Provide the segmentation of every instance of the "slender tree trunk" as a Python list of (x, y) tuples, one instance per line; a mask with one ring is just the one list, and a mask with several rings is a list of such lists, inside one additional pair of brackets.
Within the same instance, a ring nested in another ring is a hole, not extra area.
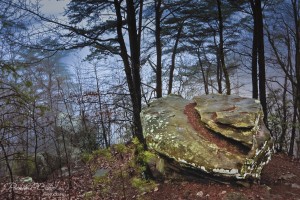
[[(62, 138), (63, 145), (65, 156), (65, 160), (67, 165), (68, 173), (68, 182), (69, 190), (72, 189), (71, 172), (71, 166), (70, 161), (71, 163), (71, 157), (68, 152), (67, 145), (66, 137), (65, 132), (63, 129), (63, 127), (60, 127), (60, 131)], [(74, 135), (76, 134), (75, 126), (74, 126), (70, 111), (68, 107), (68, 104), (64, 97), (64, 93), (61, 87), (59, 80), (57, 80), (59, 90), (60, 94), (63, 98), (63, 102), (66, 109), (69, 121), (71, 125), (72, 130)], [(72, 135), (69, 142), (72, 144)], [(71, 136), (72, 134), (72, 133), (70, 134)], [(70, 193), (69, 194), (70, 196)]]
[(156, 68), (156, 90), (157, 98), (163, 97), (162, 96), (162, 55), (161, 36), (161, 28), (160, 23), (162, 11), (161, 13), (161, 0), (155, 0), (155, 25), (156, 31), (155, 29), (156, 48), (157, 59)]
[[(293, 10), (295, 29), (295, 51), (295, 63), (296, 81), (296, 102), (295, 102), (297, 106), (298, 114), (300, 114), (300, 29), (299, 10), (299, 4), (298, 0), (291, 0), (292, 6), (293, 6)], [(298, 121), (300, 124), (300, 118), (298, 115)]]
[[(127, 48), (124, 39), (122, 30), (123, 26), (123, 21), (121, 13), (121, 8), (119, 0), (114, 0), (115, 10), (116, 8), (117, 24), (117, 30), (118, 40), (120, 47), (120, 55), (122, 59), (124, 65), (124, 69), (127, 83), (131, 99), (133, 111), (133, 121), (134, 125), (133, 136), (137, 137), (141, 143), (145, 144), (144, 138), (142, 134), (142, 129), (140, 117), (141, 105), (141, 90), (140, 88), (141, 84), (141, 80), (139, 76), (140, 69), (136, 60), (139, 56), (139, 52), (134, 52), (139, 50), (134, 47), (130, 48), (132, 52), (131, 59), (131, 63), (129, 60)], [(130, 39), (130, 46), (134, 45), (133, 44), (134, 37), (132, 34), (136, 36), (136, 30), (132, 30), (136, 27), (134, 20), (134, 17), (130, 15), (135, 15), (133, 4), (133, 2), (129, 0), (126, 1), (132, 4), (130, 5), (127, 4), (128, 19), (127, 17), (128, 23), (128, 28)], [(135, 39), (138, 39), (137, 36)]]
[(229, 95), (231, 94), (231, 90), (230, 79), (229, 75), (225, 62), (224, 44), (224, 40), (223, 31), (224, 27), (223, 22), (222, 9), (222, 5), (221, 0), (217, 0), (218, 13), (219, 31), (218, 30), (219, 34), (219, 53), (221, 65), (222, 70), (224, 74), (226, 90), (226, 94)]
[(287, 101), (286, 97), (287, 93), (287, 86), (288, 80), (286, 75), (284, 82), (284, 88), (282, 100), (282, 113), (283, 117), (281, 123), (281, 134), (279, 140), (279, 151), (282, 152), (285, 141), (287, 130)]
[(102, 105), (101, 94), (99, 80), (97, 72), (96, 66), (94, 66), (94, 71), (96, 80), (96, 84), (98, 96), (98, 100), (100, 116), (100, 122), (102, 130), (102, 135), (104, 139), (105, 147), (108, 148), (109, 146), (108, 138), (105, 125), (104, 122), (103, 110)]
[[(121, 13), (121, 8), (120, 4), (118, 0), (114, 0), (114, 5), (116, 10), (117, 22), (117, 30), (118, 40), (120, 47), (121, 52), (120, 55), (122, 58), (128, 86), (132, 103), (134, 128), (133, 134), (137, 137), (140, 143), (143, 144), (144, 150), (148, 149), (145, 139), (142, 132), (142, 128), (140, 116), (141, 108), (141, 89), (140, 66), (140, 44), (137, 35), (135, 12), (134, 4), (132, 0), (126, 0), (127, 4), (127, 21), (128, 27), (129, 41), (131, 56), (131, 62), (130, 63), (122, 31), (123, 25), (123, 21)], [(150, 169), (148, 165), (144, 163), (141, 164), (146, 167), (145, 174), (147, 178), (152, 178), (153, 176)]]
[[(251, 69), (252, 75), (251, 74), (252, 80), (252, 96), (254, 99), (258, 99), (258, 79), (257, 74), (258, 76), (257, 67), (257, 33), (256, 35), (257, 29), (257, 20), (254, 20), (253, 38), (252, 45), (252, 71)], [(253, 8), (253, 17), (256, 17), (255, 11)]]
[[(2, 151), (4, 155), (4, 157), (8, 171), (9, 171), (10, 179), (11, 184), (15, 183), (14, 182), (13, 176), (13, 172), (11, 167), (9, 163), (9, 159), (4, 146), (2, 142), (2, 140), (0, 140), (0, 144)], [(11, 195), (13, 196), (11, 196), (13, 200), (15, 199), (15, 194), (14, 189), (13, 187), (9, 188), (11, 189)]]
[[(133, 115), (135, 130), (135, 135), (144, 146), (145, 149), (147, 149), (147, 146), (142, 132), (142, 128), (140, 116), (141, 108), (141, 87), (140, 66), (140, 47), (138, 42), (137, 31), (135, 15), (135, 11), (134, 4), (133, 0), (126, 0), (127, 4), (127, 18), (128, 26), (129, 42), (131, 57), (130, 56), (131, 64), (132, 77), (133, 89)], [(127, 57), (127, 52), (126, 55)], [(130, 69), (130, 64), (129, 67)]]
[[(250, 0), (250, 3), (253, 11), (254, 27), (255, 25), (254, 32), (255, 36), (252, 37), (256, 40), (253, 43), (256, 41), (256, 45), (257, 51), (259, 70), (259, 98), (263, 109), (264, 115), (264, 121), (267, 127), (267, 118), (266, 87), (266, 81), (265, 66), (264, 45), (264, 37), (263, 24), (263, 20), (261, 0)], [(254, 77), (256, 72), (252, 72)], [(252, 61), (256, 62), (256, 59)], [(256, 58), (251, 58), (254, 59)]]
[[(289, 156), (293, 156), (294, 152), (294, 147), (296, 138), (297, 124), (297, 117), (299, 113), (298, 114), (297, 101), (297, 96), (293, 96), (293, 116), (292, 125), (291, 136), (289, 149), (288, 154)], [(292, 89), (293, 93), (297, 93), (298, 90), (295, 85), (292, 85)], [(297, 143), (297, 147), (299, 151), (300, 147), (300, 145), (299, 147)], [(291, 67), (290, 69), (291, 73), (293, 71)]]
[(142, 29), (143, 27), (143, 10), (144, 0), (139, 0), (139, 12), (138, 27), (138, 45), (140, 48), (141, 44)]
[[(218, 93), (221, 94), (222, 94), (222, 72), (220, 59), (219, 50), (219, 46), (216, 51), (217, 67), (217, 73), (216, 73), (218, 88)], [(216, 32), (214, 32), (214, 43), (217, 48), (218, 44), (217, 46), (216, 36)]]
[[(294, 148), (296, 136), (296, 131), (297, 115), (297, 106), (298, 105), (294, 104), (293, 111), (293, 116), (292, 125), (291, 136), (289, 149), (288, 154), (289, 156), (293, 156), (294, 152)], [(297, 148), (299, 149), (300, 147), (298, 146)], [(295, 97), (294, 99), (296, 99)]]
[(175, 42), (174, 47), (172, 53), (171, 64), (170, 68), (169, 81), (168, 90), (168, 94), (171, 94), (172, 92), (173, 85), (173, 81), (175, 66), (175, 62), (177, 50), (178, 45), (181, 35), (181, 34), (183, 27), (183, 23), (184, 25), (183, 21), (182, 24), (181, 22), (177, 33)]
[[(120, 55), (122, 59), (124, 65), (124, 69), (132, 103), (134, 128), (133, 135), (136, 136), (139, 141), (143, 146), (146, 151), (148, 148), (145, 139), (143, 135), (141, 121), (140, 117), (141, 107), (141, 100), (142, 96), (141, 91), (140, 63), (140, 35), (137, 34), (136, 20), (134, 2), (133, 0), (126, 0), (126, 6), (127, 22), (129, 39), (130, 55), (130, 59), (128, 53), (122, 31), (123, 27), (123, 19), (121, 13), (121, 1), (114, 0), (114, 4), (116, 13), (117, 21), (117, 32), (118, 42), (120, 46)], [(145, 174), (147, 178), (154, 178), (148, 165), (144, 163), (141, 164), (146, 167)], [(141, 25), (141, 20), (138, 24)], [(141, 8), (139, 12), (142, 12)], [(139, 14), (142, 16), (142, 13)]]
[(37, 175), (37, 179), (41, 178), (40, 177), (40, 173), (38, 164), (37, 160), (38, 142), (38, 136), (36, 124), (35, 113), (35, 101), (33, 105), (32, 116), (33, 129), (35, 136), (35, 141), (34, 154), (35, 166)]
[(251, 7), (253, 14), (252, 12), (253, 20), (253, 34), (252, 39), (253, 37), (252, 46), (252, 71), (251, 69), (252, 75), (251, 73), (252, 79), (252, 97), (256, 99), (260, 98), (257, 96), (259, 95), (258, 90), (258, 72), (257, 68), (258, 54), (258, 42), (257, 33), (258, 29), (257, 24), (257, 10), (255, 4), (253, 0), (250, 0)]
[[(296, 137), (296, 130), (297, 132), (296, 124), (300, 122), (299, 118), (300, 110), (300, 35), (299, 31), (300, 31), (299, 10), (299, 4), (297, 0), (291, 0), (292, 7), (293, 11), (293, 15), (295, 28), (295, 62), (294, 67), (296, 79), (296, 82), (293, 87), (294, 88), (293, 90), (295, 94), (294, 99), (294, 107), (293, 124), (291, 136), (289, 152), (289, 156), (293, 156)], [(298, 150), (300, 147), (298, 146), (297, 146)]]
[(67, 146), (66, 142), (65, 133), (62, 127), (61, 126), (61, 131), (63, 142), (63, 146), (65, 154), (67, 167), (68, 171), (68, 184), (69, 188), (68, 188), (69, 190), (72, 189), (71, 173), (71, 170), (70, 157), (68, 153)]
[[(26, 132), (26, 150), (25, 152), (26, 160), (30, 159), (29, 158), (29, 129), (27, 129)], [(26, 174), (28, 177), (29, 175), (29, 167), (27, 167)], [(29, 128), (29, 120), (27, 120), (27, 125)]]
[(201, 58), (200, 54), (200, 50), (197, 50), (197, 55), (200, 68), (200, 69), (202, 76), (204, 87), (206, 96), (208, 93), (209, 95), (208, 82), (205, 71), (203, 67), (202, 59)]

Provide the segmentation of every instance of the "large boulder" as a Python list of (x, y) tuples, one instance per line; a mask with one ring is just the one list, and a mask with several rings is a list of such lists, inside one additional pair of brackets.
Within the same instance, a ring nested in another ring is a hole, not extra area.
[(190, 172), (197, 176), (210, 175), (208, 176), (235, 179), (259, 179), (261, 171), (264, 165), (270, 160), (272, 148), (272, 139), (269, 132), (263, 122), (263, 113), (260, 105), (258, 101), (252, 99), (235, 96), (215, 95), (209, 95), (197, 97), (190, 101), (176, 95), (171, 95), (166, 97), (158, 99), (152, 102), (149, 107), (142, 109), (141, 116), (143, 131), (149, 149), (156, 153), (160, 158), (157, 165), (162, 172), (161, 159), (167, 163), (172, 163), (172, 167), (177, 166), (179, 173)]

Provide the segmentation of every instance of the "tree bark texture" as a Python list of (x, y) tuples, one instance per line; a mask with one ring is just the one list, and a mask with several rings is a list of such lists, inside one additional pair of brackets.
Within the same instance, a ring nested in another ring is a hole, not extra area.
[[(222, 72), (220, 59), (219, 50), (219, 46), (216, 50), (217, 67), (217, 70), (216, 75), (218, 87), (217, 90), (218, 88), (218, 93), (221, 94), (222, 94)], [(218, 46), (216, 38), (217, 37), (216, 35), (216, 31), (214, 31), (214, 43), (217, 47)]]
[[(295, 51), (295, 63), (296, 81), (296, 98), (295, 102), (297, 106), (298, 114), (300, 114), (300, 29), (299, 10), (299, 4), (298, 0), (291, 0), (292, 6), (293, 6), (293, 10), (295, 29)], [(300, 123), (300, 118), (298, 115), (298, 123)]]
[(221, 0), (217, 0), (218, 13), (219, 33), (219, 57), (222, 70), (224, 74), (226, 90), (226, 94), (229, 95), (231, 94), (231, 90), (230, 79), (229, 75), (225, 62), (224, 42), (224, 38), (223, 33), (224, 29), (224, 25), (222, 13), (222, 4)]
[(162, 12), (161, 11), (161, 0), (155, 0), (155, 30), (156, 48), (157, 59), (156, 68), (156, 90), (157, 98), (161, 98), (162, 96), (162, 54), (161, 35), (161, 28), (160, 24)]
[[(252, 98), (257, 99), (258, 99), (258, 79), (257, 74), (258, 76), (257, 67), (257, 56), (258, 58), (257, 51), (257, 34), (255, 34), (257, 31), (257, 20), (254, 20), (253, 34), (252, 49), (252, 68), (251, 72), (253, 73), (251, 74), (252, 80)], [(257, 16), (256, 15), (255, 13), (255, 9), (253, 9), (253, 17)]]
[(184, 22), (180, 23), (176, 37), (175, 43), (173, 48), (171, 62), (169, 77), (168, 92), (168, 94), (171, 94), (172, 93), (173, 83), (174, 74), (175, 66), (175, 62), (177, 50), (178, 44), (181, 36), (182, 28), (183, 30), (183, 26)]
[[(299, 4), (298, 0), (291, 0), (291, 5), (292, 3), (294, 21), (295, 31), (295, 62), (294, 67), (296, 75), (296, 80), (295, 87), (296, 85), (295, 92), (296, 94), (294, 100), (294, 104), (296, 105), (294, 108), (294, 118), (293, 120), (294, 124), (292, 132), (291, 142), (290, 144), (289, 155), (293, 156), (293, 149), (295, 141), (296, 134), (294, 128), (295, 125), (300, 123), (300, 116), (299, 118), (300, 110), (300, 31), (299, 9)], [(298, 149), (300, 149), (300, 146), (298, 146)]]
[[(263, 20), (261, 0), (250, 0), (251, 8), (252, 6), (253, 13), (254, 27), (255, 25), (254, 32), (255, 36), (252, 37), (256, 39), (252, 42), (254, 43), (256, 41), (256, 46), (252, 47), (256, 49), (257, 49), (257, 55), (259, 70), (258, 68), (259, 74), (259, 87), (258, 85), (259, 91), (259, 98), (263, 109), (264, 115), (264, 121), (267, 126), (267, 118), (266, 87), (266, 82), (265, 65), (264, 44), (264, 39)], [(254, 57), (251, 59), (255, 59), (251, 62), (256, 62), (255, 58)], [(254, 72), (252, 72), (253, 76), (255, 76)]]
[(145, 149), (147, 149), (144, 137), (143, 138), (142, 127), (140, 118), (141, 106), (141, 88), (140, 65), (140, 53), (139, 40), (137, 34), (137, 29), (136, 24), (134, 4), (132, 0), (126, 0), (127, 10), (127, 19), (129, 39), (130, 51), (131, 55), (129, 59), (128, 53), (124, 39), (122, 30), (123, 26), (123, 21), (121, 13), (121, 6), (119, 0), (114, 0), (114, 5), (116, 10), (117, 22), (117, 30), (118, 40), (120, 47), (120, 55), (122, 59), (128, 87), (131, 99), (133, 111), (133, 119), (134, 127), (133, 136), (136, 136), (140, 142), (144, 145)]

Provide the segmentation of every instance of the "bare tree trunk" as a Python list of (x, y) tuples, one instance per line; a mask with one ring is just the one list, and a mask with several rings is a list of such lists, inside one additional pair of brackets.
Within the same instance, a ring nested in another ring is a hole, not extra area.
[[(137, 30), (136, 23), (134, 1), (132, 0), (126, 0), (126, 9), (128, 30), (130, 51), (130, 58), (126, 47), (122, 31), (123, 27), (123, 19), (121, 13), (121, 4), (118, 0), (114, 0), (114, 4), (116, 13), (117, 21), (117, 32), (118, 42), (120, 46), (120, 55), (122, 59), (124, 65), (124, 69), (129, 90), (132, 104), (133, 112), (133, 118), (134, 128), (133, 135), (136, 136), (140, 143), (143, 144), (144, 150), (148, 149), (145, 139), (143, 135), (141, 121), (140, 117), (141, 107), (141, 100), (142, 96), (141, 89), (140, 64), (140, 45), (139, 38), (137, 34)], [(144, 163), (146, 169), (145, 171), (146, 177), (151, 178), (153, 177), (149, 166)]]
[(155, 30), (156, 48), (157, 59), (156, 66), (156, 90), (157, 98), (161, 98), (162, 96), (162, 55), (161, 36), (161, 31), (160, 22), (162, 13), (161, 8), (161, 0), (155, 0)]
[(284, 88), (282, 99), (282, 117), (283, 117), (281, 121), (281, 133), (279, 139), (279, 150), (280, 152), (283, 151), (283, 146), (285, 142), (287, 130), (288, 126), (287, 128), (287, 101), (286, 97), (287, 93), (287, 87), (288, 83), (287, 76), (285, 76), (284, 86), (283, 90)]
[[(294, 98), (294, 110), (293, 123), (292, 134), (290, 144), (289, 155), (292, 156), (293, 154), (294, 147), (296, 134), (296, 126), (297, 122), (300, 123), (300, 116), (299, 118), (300, 110), (300, 32), (299, 9), (299, 2), (296, 0), (291, 0), (292, 7), (293, 11), (293, 15), (295, 28), (295, 63), (294, 65), (296, 80), (294, 93), (295, 92), (296, 94)], [(299, 150), (300, 146), (297, 146), (298, 150)]]
[(141, 38), (143, 26), (143, 10), (144, 0), (139, 0), (139, 12), (138, 27), (138, 45), (140, 48), (141, 44)]
[[(256, 39), (256, 42), (257, 46), (253, 48), (257, 48), (258, 57), (259, 73), (259, 98), (263, 109), (264, 115), (264, 121), (267, 126), (267, 117), (266, 88), (266, 82), (265, 65), (264, 44), (263, 20), (261, 0), (250, 0), (250, 3), (253, 11), (254, 27), (255, 25), (254, 32), (255, 30), (254, 34), (257, 35), (252, 37)], [(252, 72), (254, 77), (254, 72)], [(254, 59), (256, 58), (251, 58)]]
[(171, 62), (169, 78), (168, 90), (168, 94), (171, 94), (172, 92), (173, 84), (173, 80), (175, 67), (175, 63), (178, 44), (181, 36), (182, 28), (183, 30), (183, 24), (185, 23), (181, 22), (176, 37), (175, 43), (173, 48)]
[[(60, 132), (62, 136), (64, 152), (65, 154), (67, 166), (68, 172), (68, 179), (69, 189), (72, 189), (71, 172), (71, 163), (70, 156), (68, 152), (66, 139), (65, 134), (65, 132), (61, 126), (60, 131)], [(65, 106), (70, 124), (74, 134), (76, 134), (75, 128), (73, 124), (73, 120), (72, 120), (70, 111), (69, 110), (68, 105), (64, 96), (64, 94), (60, 84), (59, 80), (57, 80), (58, 84), (59, 91), (61, 96), (62, 96), (63, 102)], [(70, 142), (72, 145), (72, 141), (70, 138)], [(72, 139), (72, 136), (71, 137)]]
[[(300, 114), (300, 29), (299, 10), (299, 1), (297, 0), (291, 0), (292, 5), (293, 9), (294, 20), (295, 30), (295, 63), (296, 81), (296, 103), (298, 111), (298, 114)], [(300, 118), (298, 115), (298, 121), (300, 124)]]
[(69, 156), (66, 142), (65, 133), (62, 127), (61, 128), (61, 132), (63, 141), (63, 145), (66, 158), (67, 167), (68, 171), (68, 180), (69, 190), (72, 189), (71, 173), (71, 169), (70, 156)]
[(197, 50), (197, 55), (200, 68), (200, 69), (202, 76), (204, 87), (206, 96), (208, 93), (209, 95), (208, 82), (207, 78), (205, 74), (206, 74), (204, 69), (203, 66), (202, 60), (200, 54), (200, 50)]
[(224, 44), (224, 40), (223, 31), (224, 27), (223, 22), (222, 9), (222, 5), (221, 0), (217, 0), (218, 13), (219, 31), (218, 29), (219, 35), (219, 50), (220, 62), (222, 70), (224, 74), (226, 90), (226, 94), (229, 95), (231, 94), (231, 90), (230, 79), (229, 75), (225, 62)]
[(40, 173), (38, 164), (37, 159), (38, 143), (38, 136), (36, 124), (35, 111), (35, 101), (33, 104), (32, 117), (33, 129), (35, 136), (35, 143), (34, 154), (35, 166), (37, 175), (37, 179), (41, 178), (40, 177)]
[[(218, 88), (218, 93), (221, 94), (222, 94), (222, 70), (221, 65), (219, 52), (219, 48), (218, 47), (216, 51), (217, 67), (217, 73), (216, 73)], [(219, 46), (217, 44), (216, 37), (216, 33), (214, 30), (214, 42), (215, 46)]]
[[(9, 172), (10, 178), (11, 185), (14, 182), (12, 169), (9, 163), (9, 159), (4, 146), (2, 142), (2, 140), (0, 140), (0, 145), (3, 152), (7, 168)], [(12, 199), (16, 199), (15, 198), (14, 188), (12, 186), (11, 189)]]
[(104, 122), (103, 111), (102, 105), (101, 94), (99, 80), (97, 72), (96, 66), (94, 66), (94, 71), (96, 80), (96, 84), (98, 96), (98, 100), (100, 115), (100, 121), (102, 129), (102, 135), (104, 139), (106, 149), (107, 148), (109, 147), (109, 144), (106, 129)]
[[(296, 131), (297, 115), (297, 106), (298, 105), (294, 104), (293, 114), (292, 127), (291, 136), (289, 149), (288, 154), (289, 156), (293, 156), (294, 152), (294, 148), (296, 136)], [(297, 147), (299, 150), (300, 146), (297, 146)]]
[[(258, 99), (258, 83), (257, 61), (257, 34), (255, 34), (257, 30), (257, 24), (255, 19), (254, 21), (254, 25), (252, 47), (252, 71), (251, 69), (252, 76), (251, 74), (252, 80), (252, 98), (257, 99)], [(253, 17), (256, 17), (255, 11), (253, 8)]]
[(250, 0), (251, 7), (253, 14), (252, 12), (253, 18), (253, 34), (252, 39), (253, 37), (252, 46), (252, 68), (251, 72), (252, 80), (252, 97), (256, 99), (258, 99), (259, 94), (258, 89), (258, 74), (257, 70), (258, 52), (258, 40), (257, 35), (258, 27), (257, 20), (258, 22), (257, 15), (257, 10), (255, 6), (255, 4), (253, 0)]
[(130, 58), (131, 62), (129, 62), (129, 58), (128, 53), (124, 39), (122, 30), (123, 26), (123, 21), (121, 13), (121, 8), (119, 0), (114, 0), (115, 10), (116, 8), (117, 24), (117, 29), (118, 41), (120, 45), (120, 49), (121, 51), (120, 55), (122, 58), (128, 86), (132, 103), (133, 110), (133, 114), (134, 130), (133, 135), (137, 137), (142, 144), (147, 148), (145, 140), (143, 136), (141, 122), (140, 118), (141, 106), (141, 87), (140, 66), (140, 49), (136, 30), (135, 11), (134, 5), (132, 0), (126, 0), (127, 4), (127, 15), (128, 29), (130, 48), (131, 55)]

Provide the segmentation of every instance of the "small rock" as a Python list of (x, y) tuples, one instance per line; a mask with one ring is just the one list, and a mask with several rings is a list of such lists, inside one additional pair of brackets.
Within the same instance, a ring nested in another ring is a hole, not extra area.
[(272, 188), (266, 185), (263, 185), (263, 187), (265, 190), (267, 195), (270, 195), (270, 192)]
[(93, 191), (87, 191), (89, 192), (85, 192), (84, 195), (85, 198), (89, 198), (93, 196)]
[(183, 186), (184, 186), (188, 184), (189, 183), (185, 181), (180, 184)]
[(278, 179), (281, 180), (288, 180), (292, 178), (296, 177), (296, 175), (288, 172), (288, 174), (284, 174), (279, 177)]
[(19, 180), (23, 183), (29, 183), (33, 182), (33, 179), (30, 177), (25, 177), (23, 178), (22, 178)]
[(222, 199), (227, 200), (245, 200), (249, 199), (242, 193), (236, 192), (230, 192), (228, 193), (227, 193), (225, 197)]
[(203, 197), (204, 194), (203, 191), (198, 191), (200, 192), (197, 192), (196, 196), (201, 197)]
[(272, 190), (270, 189), (272, 188), (266, 185), (265, 186), (268, 191)]
[(237, 181), (236, 183), (246, 188), (249, 188), (250, 187), (250, 183), (243, 181)]
[(155, 187), (154, 190), (154, 192), (157, 192), (158, 191), (158, 187)]
[(300, 189), (300, 185), (294, 183), (290, 185), (292, 186), (291, 187), (296, 189)]
[(93, 176), (95, 178), (104, 177), (108, 174), (109, 170), (107, 169), (99, 168), (99, 170), (98, 168)]
[(223, 191), (219, 194), (222, 195), (223, 195), (227, 193), (227, 191)]

